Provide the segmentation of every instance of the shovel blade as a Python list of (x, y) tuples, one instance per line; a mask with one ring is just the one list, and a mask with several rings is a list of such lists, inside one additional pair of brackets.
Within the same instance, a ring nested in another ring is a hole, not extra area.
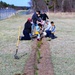
[(15, 59), (19, 59), (19, 58), (15, 53), (14, 57)]

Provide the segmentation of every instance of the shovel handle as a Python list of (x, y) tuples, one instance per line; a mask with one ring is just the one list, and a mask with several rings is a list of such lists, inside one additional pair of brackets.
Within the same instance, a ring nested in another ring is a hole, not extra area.
[(20, 40), (20, 36), (21, 30), (21, 26), (19, 26), (18, 34), (18, 38), (16, 46), (18, 47)]

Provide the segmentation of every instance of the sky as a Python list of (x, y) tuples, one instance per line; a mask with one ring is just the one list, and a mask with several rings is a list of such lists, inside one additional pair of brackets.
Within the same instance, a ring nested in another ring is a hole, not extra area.
[(31, 0), (0, 0), (1, 1), (5, 2), (9, 4), (14, 4), (16, 6), (29, 6), (28, 2)]

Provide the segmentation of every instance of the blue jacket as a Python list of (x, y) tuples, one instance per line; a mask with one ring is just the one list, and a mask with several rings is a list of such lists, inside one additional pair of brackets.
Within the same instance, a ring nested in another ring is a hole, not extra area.
[(37, 24), (37, 21), (41, 21), (37, 14), (35, 12), (32, 17), (33, 23), (36, 24)]

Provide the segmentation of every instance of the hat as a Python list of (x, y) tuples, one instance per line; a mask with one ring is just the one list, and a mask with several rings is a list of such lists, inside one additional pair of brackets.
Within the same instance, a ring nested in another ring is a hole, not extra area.
[(28, 18), (28, 21), (32, 21), (32, 19), (30, 18)]

